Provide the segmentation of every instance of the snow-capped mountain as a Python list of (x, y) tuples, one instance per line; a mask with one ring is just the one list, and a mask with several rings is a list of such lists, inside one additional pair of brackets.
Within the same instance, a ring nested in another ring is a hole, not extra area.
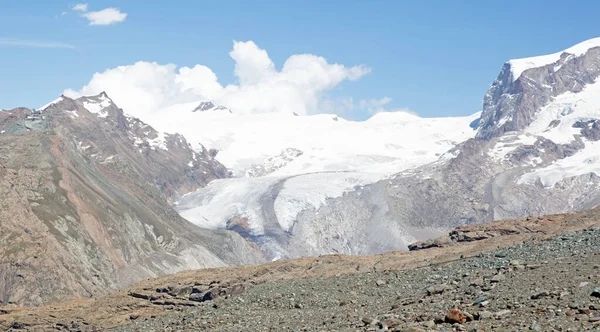
[[(214, 181), (206, 187), (184, 197), (177, 207), (183, 216), (204, 227), (234, 229), (257, 242), (270, 258), (332, 253), (369, 254), (392, 250), (405, 250), (408, 242), (432, 236), (457, 225), (501, 219), (579, 210), (597, 205), (600, 201), (600, 191), (597, 162), (600, 158), (600, 96), (600, 82), (596, 83), (600, 70), (600, 39), (593, 39), (552, 55), (508, 61), (485, 96), (482, 114), (467, 118), (423, 119), (403, 113), (379, 114), (362, 123), (355, 123), (331, 116), (291, 117), (292, 126), (284, 115), (270, 123), (268, 115), (259, 115), (256, 122), (247, 119), (239, 121), (250, 126), (237, 128), (234, 120), (224, 120), (232, 130), (205, 128), (203, 142), (221, 149), (217, 158), (240, 174), (263, 168), (274, 169), (269, 175), (251, 179), (240, 178)], [(303, 153), (282, 154), (285, 148), (294, 148)], [(259, 159), (256, 150), (264, 153)], [(264, 164), (278, 164), (265, 168)]]
[[(474, 135), (474, 130), (468, 126), (479, 114), (458, 118), (432, 118), (426, 119), (407, 113), (378, 113), (366, 121), (359, 122), (346, 120), (336, 115), (324, 114), (305, 116), (296, 116), (290, 113), (241, 114), (226, 112), (193, 112), (196, 102), (172, 106), (149, 121), (162, 130), (181, 133), (193, 144), (201, 144), (210, 149), (219, 150), (216, 159), (232, 170), (236, 176), (244, 176), (247, 171), (258, 168), (270, 169), (274, 175), (290, 175), (329, 171), (356, 171), (392, 174), (400, 170), (417, 166), (433, 161), (453, 146)], [(291, 149), (295, 152), (283, 157), (285, 164), (273, 168), (273, 162)]]
[(227, 112), (232, 113), (231, 110), (224, 106), (220, 105), (216, 105), (209, 101), (203, 101), (198, 104), (198, 106), (191, 112), (195, 112), (216, 111), (223, 111)]
[[(241, 114), (222, 112), (202, 113), (190, 112), (191, 103), (174, 107), (163, 114), (177, 114), (160, 122), (165, 130), (183, 132), (187, 138), (219, 151), (215, 158), (234, 171), (235, 178), (212, 181), (208, 186), (186, 196), (177, 203), (177, 209), (185, 218), (202, 227), (214, 229), (230, 228), (232, 219), (245, 218), (246, 234), (260, 244), (269, 258), (293, 257), (301, 254), (291, 252), (283, 245), (285, 234), (291, 232), (298, 214), (307, 209), (317, 209), (326, 204), (328, 199), (342, 196), (358, 187), (374, 183), (400, 171), (411, 169), (434, 161), (457, 144), (475, 135), (475, 130), (471, 126), (480, 114), (458, 118), (434, 118), (426, 119), (407, 113), (380, 113), (363, 122), (348, 121), (338, 116), (325, 114), (308, 116), (296, 116), (292, 114)], [(276, 232), (280, 241), (271, 241)]]
[[(393, 250), (406, 250), (408, 243), (433, 237), (457, 225), (501, 219), (579, 210), (600, 204), (600, 176), (596, 161), (600, 159), (600, 81), (600, 39), (593, 39), (552, 55), (508, 61), (485, 95), (482, 112), (467, 117), (427, 119), (406, 113), (380, 113), (363, 122), (349, 121), (335, 115), (298, 116), (292, 113), (241, 114), (207, 101), (179, 104), (143, 118), (162, 132), (180, 133), (184, 136), (159, 134), (126, 117), (130, 141), (140, 152), (169, 150), (168, 145), (186, 137), (198, 155), (214, 157), (229, 169), (234, 177), (212, 180), (207, 186), (186, 194), (174, 203), (180, 214), (202, 228), (232, 230), (257, 244), (268, 259), (335, 253), (370, 254)], [(98, 118), (112, 119), (105, 95), (79, 99)], [(193, 157), (180, 163), (191, 167), (201, 163)], [(68, 113), (74, 120), (80, 114)], [(178, 190), (174, 199), (184, 193)]]

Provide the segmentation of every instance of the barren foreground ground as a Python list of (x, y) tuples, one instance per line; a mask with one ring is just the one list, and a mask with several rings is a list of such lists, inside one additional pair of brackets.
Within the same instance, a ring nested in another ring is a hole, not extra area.
[(0, 307), (0, 330), (55, 330), (180, 331), (184, 330), (231, 331), (376, 331), (380, 330), (405, 331), (569, 331), (600, 330), (600, 209), (581, 213), (508, 221), (458, 228), (450, 236), (418, 246), (431, 248), (402, 253), (391, 253), (372, 257), (330, 256), (282, 261), (259, 266), (191, 271), (145, 281), (105, 297), (76, 301), (37, 308)]

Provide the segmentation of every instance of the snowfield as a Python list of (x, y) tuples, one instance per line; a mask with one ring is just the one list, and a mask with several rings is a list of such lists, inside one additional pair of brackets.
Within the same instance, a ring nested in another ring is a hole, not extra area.
[[(257, 236), (265, 234), (266, 223), (274, 223), (283, 231), (290, 231), (298, 214), (304, 210), (317, 209), (327, 203), (327, 199), (339, 197), (356, 187), (376, 182), (390, 175), (435, 161), (444, 153), (459, 143), (474, 136), (475, 132), (469, 125), (480, 115), (450, 118), (423, 118), (407, 113), (378, 113), (366, 121), (349, 121), (335, 115), (328, 114), (297, 116), (291, 113), (241, 114), (216, 109), (200, 112), (192, 112), (200, 102), (175, 106), (160, 114), (169, 114), (168, 118), (155, 119), (152, 123), (162, 131), (182, 133), (198, 149), (200, 144), (219, 151), (216, 158), (235, 173), (236, 178), (213, 181), (208, 186), (186, 196), (178, 202), (178, 210), (183, 217), (204, 228), (219, 229), (225, 228), (228, 220), (235, 216), (247, 217), (251, 233)], [(257, 168), (272, 171), (259, 177), (245, 177), (249, 174), (255, 174)]]
[(407, 113), (378, 113), (366, 121), (359, 122), (346, 120), (336, 115), (324, 114), (305, 116), (296, 116), (290, 113), (241, 114), (219, 111), (191, 112), (201, 102), (175, 105), (149, 121), (153, 126), (161, 131), (182, 133), (197, 149), (201, 145), (219, 150), (216, 159), (234, 171), (235, 176), (242, 176), (255, 165), (263, 165), (265, 160), (279, 155), (290, 147), (299, 150), (303, 153), (293, 161), (278, 169), (274, 175), (284, 176), (329, 171), (356, 171), (375, 172), (391, 174), (403, 169), (416, 167), (433, 161), (456, 144), (474, 136), (474, 130), (468, 126), (480, 113), (465, 117), (443, 118), (423, 118)]

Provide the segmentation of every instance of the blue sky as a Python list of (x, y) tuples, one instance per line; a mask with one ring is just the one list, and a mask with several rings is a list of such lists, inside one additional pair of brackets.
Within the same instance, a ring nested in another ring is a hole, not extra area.
[[(467, 115), (480, 110), (483, 94), (508, 59), (553, 53), (584, 40), (600, 36), (597, 20), (600, 3), (593, 1), (566, 2), (562, 1), (356, 1), (349, 0), (313, 1), (179, 1), (175, 2), (130, 0), (88, 1), (88, 13), (113, 6), (128, 15), (124, 21), (109, 25), (89, 25), (90, 21), (72, 9), (78, 2), (35, 0), (1, 0), (0, 8), (0, 108), (10, 108), (18, 106), (37, 107), (55, 98), (67, 88), (79, 89), (90, 81), (94, 73), (140, 61), (146, 61), (183, 66), (205, 65), (215, 73), (221, 85), (236, 83), (233, 60), (229, 55), (234, 41), (251, 41), (266, 51), (278, 70), (291, 55), (307, 53), (324, 57), (329, 62), (348, 66), (367, 65), (372, 71), (355, 81), (345, 80), (323, 95), (332, 100), (351, 97), (355, 101), (389, 97), (388, 109), (407, 108), (425, 117)], [(366, 109), (355, 107), (346, 113), (348, 118), (363, 119), (370, 115)], [(74, 48), (13, 45), (33, 41), (40, 43), (63, 43)]]

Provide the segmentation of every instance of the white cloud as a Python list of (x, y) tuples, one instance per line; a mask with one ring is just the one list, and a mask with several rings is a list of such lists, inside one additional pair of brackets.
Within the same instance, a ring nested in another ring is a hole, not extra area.
[(238, 78), (241, 84), (246, 85), (256, 84), (261, 80), (273, 77), (276, 73), (275, 66), (269, 57), (266, 51), (257, 47), (257, 46), (253, 41), (241, 42), (234, 41), (234, 45), (233, 49), (229, 54), (231, 58), (235, 61), (235, 74)]
[(75, 5), (72, 9), (74, 11), (78, 11), (82, 13), (81, 16), (89, 20), (90, 25), (109, 25), (125, 21), (128, 14), (120, 11), (119, 9), (110, 7), (97, 11), (88, 11), (88, 4), (84, 3)]
[(113, 8), (107, 8), (102, 10), (94, 12), (88, 12), (82, 15), (90, 21), (90, 25), (108, 25), (117, 23), (122, 22), (127, 18), (127, 14), (119, 11), (119, 9)]
[(77, 4), (71, 9), (75, 11), (87, 12), (88, 8), (88, 4), (84, 3), (80, 3), (82, 4)]
[(61, 48), (74, 49), (77, 48), (73, 45), (66, 43), (47, 41), (24, 40), (18, 39), (6, 39), (0, 38), (0, 46), (28, 47), (41, 48)]
[(94, 74), (90, 82), (78, 91), (68, 90), (64, 93), (72, 96), (97, 94), (105, 90), (117, 104), (131, 114), (141, 118), (146, 114), (159, 111), (178, 103), (208, 100), (228, 107), (237, 112), (294, 112), (298, 114), (321, 113), (320, 107), (327, 104), (324, 94), (344, 81), (356, 80), (370, 72), (369, 68), (362, 66), (347, 67), (339, 64), (330, 64), (322, 57), (309, 54), (294, 55), (287, 59), (279, 72), (264, 49), (260, 49), (253, 41), (243, 42), (235, 41), (230, 55), (235, 62), (234, 74), (239, 82), (222, 87), (212, 69), (201, 65), (177, 68), (174, 64), (161, 65), (156, 63), (138, 62), (132, 65), (118, 67)]

